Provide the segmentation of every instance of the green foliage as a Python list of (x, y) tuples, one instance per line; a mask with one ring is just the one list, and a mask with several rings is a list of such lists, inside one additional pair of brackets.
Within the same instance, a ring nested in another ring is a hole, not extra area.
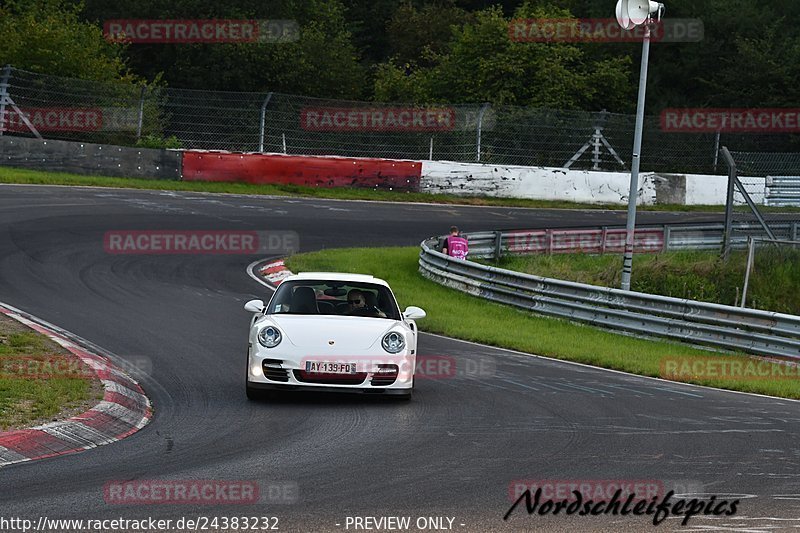
[[(240, 0), (228, 4), (206, 0), (115, 0), (6, 0), (0, 9), (0, 63), (35, 72), (103, 81), (132, 80), (136, 75), (152, 81), (161, 73), (169, 87), (286, 93), (333, 98), (430, 103), (490, 103), (631, 113), (634, 109), (641, 47), (639, 43), (522, 43), (508, 39), (508, 22), (515, 18), (613, 17), (613, 4), (587, 0), (502, 0), (488, 4), (471, 0)], [(664, 107), (795, 107), (800, 96), (800, 27), (793, 23), (800, 17), (800, 3), (795, 0), (669, 0), (667, 18), (700, 18), (705, 28), (704, 40), (694, 43), (652, 43), (646, 112), (657, 115)], [(300, 40), (288, 43), (189, 44), (111, 44), (102, 39), (102, 22), (115, 18), (150, 19), (184, 18), (293, 19), (300, 25)]]
[(335, 98), (361, 98), (366, 84), (366, 71), (348, 28), (345, 8), (340, 0), (281, 1), (277, 2), (242, 1), (235, 4), (194, 0), (178, 0), (169, 3), (135, 0), (119, 0), (112, 6), (102, 0), (88, 0), (85, 12), (87, 17), (101, 20), (109, 18), (196, 19), (280, 19), (297, 21), (300, 31), (299, 39), (293, 42), (162, 44), (132, 44), (127, 50), (132, 68), (150, 80), (161, 73), (169, 87), (239, 91), (269, 91)]
[(386, 24), (386, 34), (388, 41), (388, 56), (393, 58), (394, 62), (401, 65), (412, 64), (427, 67), (433, 66), (435, 57), (446, 52), (456, 29), (460, 27), (472, 18), (468, 12), (450, 2), (426, 4), (418, 8), (409, 3), (399, 5)]
[[(513, 41), (509, 36), (509, 20), (498, 6), (476, 12), (471, 19), (460, 27), (453, 27), (453, 35), (446, 50), (440, 54), (430, 48), (423, 50), (431, 66), (415, 65), (410, 75), (393, 61), (378, 67), (374, 93), (377, 100), (401, 100), (419, 102), (454, 102), (473, 103), (482, 102), (568, 109), (599, 109), (616, 106), (631, 93), (628, 83), (630, 60), (628, 56), (597, 60), (587, 59), (581, 47), (572, 43), (533, 43)], [(526, 3), (515, 11), (513, 18), (570, 18), (570, 13), (563, 9), (534, 7)]]
[(80, 20), (81, 5), (72, 5), (64, 0), (9, 0), (0, 7), (0, 65), (9, 64), (17, 68), (45, 74), (104, 81), (124, 79), (129, 81), (133, 78), (128, 74), (122, 54), (125, 47), (105, 41), (99, 26)]
[[(721, 261), (717, 252), (697, 251), (682, 251), (654, 255), (648, 254), (634, 254), (632, 287), (634, 291), (736, 306), (741, 299), (746, 263), (746, 252), (733, 252), (728, 261)], [(796, 268), (800, 260), (800, 251), (785, 247), (764, 246), (758, 248), (748, 290), (748, 307), (800, 315), (800, 269)], [(621, 259), (618, 255), (561, 254), (551, 255), (510, 256), (501, 260), (500, 267), (542, 276), (618, 288), (620, 281)]]
[(144, 136), (137, 141), (136, 146), (146, 148), (177, 149), (182, 148), (181, 142), (173, 135), (166, 138), (153, 134), (149, 134)]
[[(0, 431), (12, 428), (20, 428), (51, 420), (68, 409), (83, 406), (87, 409), (91, 407), (93, 380), (86, 379), (80, 370), (80, 364), (75, 357), (41, 334), (28, 330), (10, 318), (2, 316), (0, 320)], [(99, 390), (99, 383), (95, 380), (94, 388)], [(88, 373), (90, 369), (82, 368)]]

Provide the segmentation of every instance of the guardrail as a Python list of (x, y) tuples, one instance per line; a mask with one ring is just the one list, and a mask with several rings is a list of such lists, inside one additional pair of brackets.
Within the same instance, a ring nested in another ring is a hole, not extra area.
[(767, 191), (765, 199), (765, 204), (769, 206), (800, 206), (800, 176), (767, 176), (766, 181), (766, 185)]
[[(468, 234), (470, 257), (495, 258), (510, 254), (555, 253), (606, 253), (620, 253), (624, 250), (626, 229), (621, 226), (608, 226), (599, 228), (522, 230), (509, 230), (476, 232)], [(693, 225), (675, 224), (669, 225), (637, 226), (635, 233), (635, 253), (655, 253), (667, 251), (722, 249), (724, 224), (719, 224)], [(749, 237), (763, 237), (763, 228), (754, 220), (753, 223), (738, 223), (733, 225), (732, 248), (747, 249)], [(790, 222), (781, 224), (769, 224), (777, 239), (797, 240), (800, 235), (800, 222)]]
[[(640, 335), (664, 337), (690, 343), (756, 354), (800, 359), (800, 317), (791, 315), (628, 291), (541, 277), (451, 258), (435, 250), (438, 238), (434, 237), (422, 242), (419, 262), (420, 274), (435, 282), (487, 300), (510, 305), (546, 315)], [(491, 257), (485, 244), (493, 237), (501, 246), (510, 232), (480, 232), (469, 235), (471, 256)], [(671, 242), (674, 226), (667, 230), (666, 245)], [(681, 239), (682, 246), (693, 241)], [(721, 245), (721, 224), (720, 228), (719, 245)], [(551, 237), (556, 230), (550, 230)]]

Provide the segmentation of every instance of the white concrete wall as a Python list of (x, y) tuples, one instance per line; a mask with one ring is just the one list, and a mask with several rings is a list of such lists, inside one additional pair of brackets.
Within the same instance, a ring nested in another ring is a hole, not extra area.
[(704, 175), (686, 175), (686, 190), (685, 205), (724, 205), (726, 201), (728, 176)]
[[(424, 192), (551, 200), (560, 200), (587, 203), (626, 204), (630, 181), (630, 174), (607, 172), (599, 172), (543, 167), (506, 166), (440, 161), (422, 161), (420, 189)], [(651, 204), (655, 202), (655, 187), (652, 179), (642, 174), (638, 203)]]
[[(626, 205), (631, 173), (619, 172), (601, 172), (544, 167), (509, 166), (441, 161), (422, 161), (420, 190), (424, 192), (567, 201), (591, 203)], [(725, 205), (727, 190), (727, 176), (685, 174), (671, 176), (675, 185), (669, 201), (691, 205)], [(658, 174), (643, 172), (640, 176), (638, 204), (651, 205), (656, 203), (656, 181), (664, 181)], [(757, 205), (762, 202), (765, 189), (765, 178), (740, 178)], [(741, 195), (737, 195), (737, 200), (742, 201)]]
[[(724, 205), (726, 200), (728, 176), (710, 175), (686, 175), (686, 205)], [(746, 191), (757, 205), (763, 205), (766, 193), (766, 177), (739, 177), (740, 181)], [(736, 204), (745, 204), (744, 198), (739, 192), (735, 190), (734, 200)]]

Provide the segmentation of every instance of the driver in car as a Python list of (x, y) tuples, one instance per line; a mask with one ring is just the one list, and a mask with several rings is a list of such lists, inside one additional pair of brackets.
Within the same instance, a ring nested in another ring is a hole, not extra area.
[(347, 295), (348, 308), (347, 315), (372, 316), (377, 316), (385, 318), (386, 314), (375, 306), (371, 306), (367, 304), (367, 298), (365, 293), (358, 289), (352, 289)]

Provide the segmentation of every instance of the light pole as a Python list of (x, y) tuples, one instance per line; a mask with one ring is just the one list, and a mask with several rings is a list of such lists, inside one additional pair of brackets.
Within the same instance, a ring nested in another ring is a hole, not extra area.
[(629, 192), (626, 231), (626, 238), (621, 279), (621, 289), (630, 291), (630, 284), (634, 246), (634, 237), (640, 163), (647, 76), (651, 31), (652, 14), (656, 13), (659, 21), (665, 5), (649, 0), (618, 0), (616, 8), (616, 14), (618, 22), (624, 29), (629, 30), (643, 23), (645, 28), (641, 62), (633, 149), (631, 169), (631, 178)]

